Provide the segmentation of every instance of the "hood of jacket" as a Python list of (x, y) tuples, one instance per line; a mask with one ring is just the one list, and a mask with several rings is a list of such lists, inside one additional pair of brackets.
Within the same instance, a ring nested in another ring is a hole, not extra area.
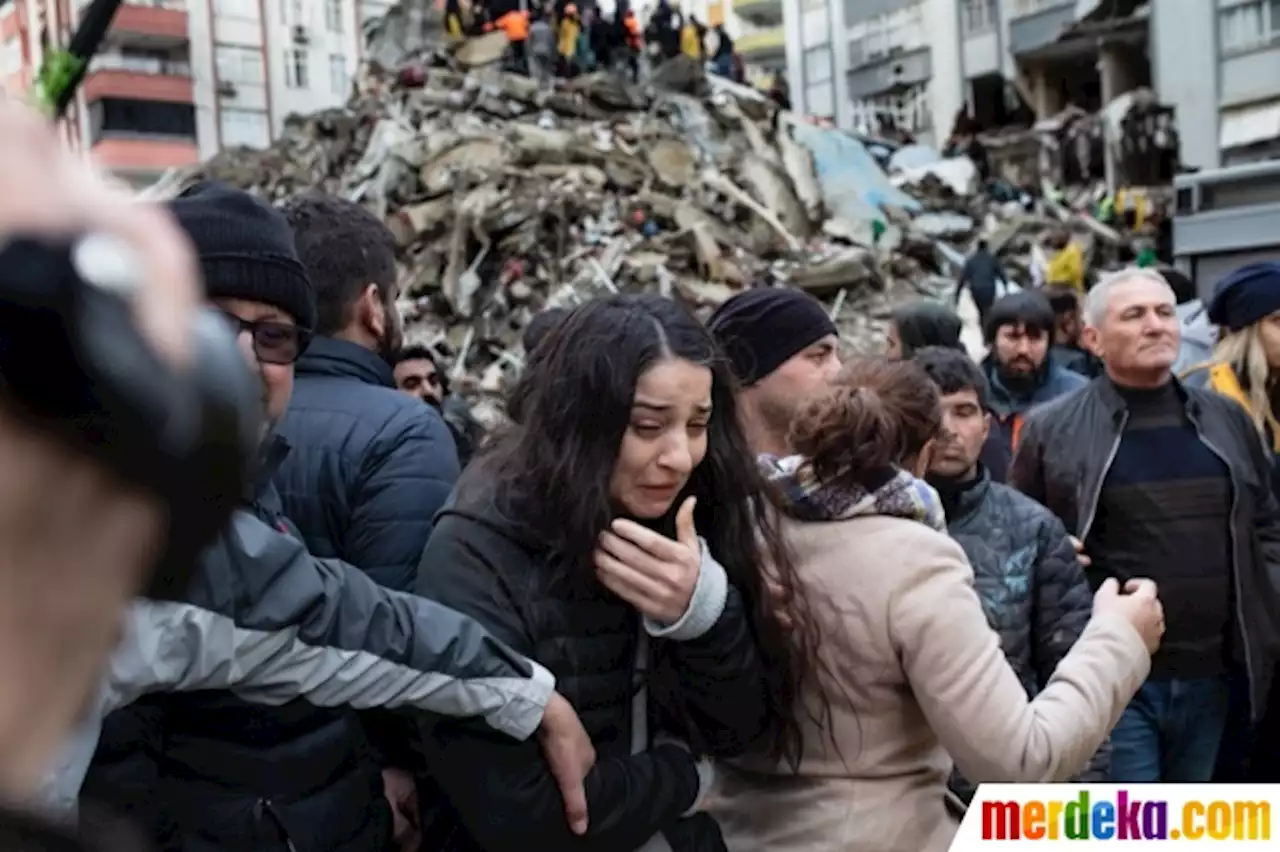
[(983, 368), (988, 380), (992, 408), (1000, 418), (1023, 413), (1032, 408), (1078, 389), (1089, 383), (1088, 379), (1077, 373), (1059, 366), (1049, 354), (1037, 375), (1035, 386), (1025, 392), (1007, 387), (1000, 377), (996, 362), (991, 354), (983, 360)]
[(296, 371), (299, 376), (329, 376), (354, 378), (368, 384), (392, 388), (396, 387), (392, 367), (378, 354), (351, 342), (324, 336), (316, 336), (296, 363)]
[(932, 486), (903, 470), (895, 470), (884, 483), (871, 490), (857, 485), (838, 485), (821, 483), (815, 477), (811, 467), (800, 457), (777, 459), (765, 456), (760, 461), (761, 468), (781, 492), (787, 513), (800, 521), (835, 521), (875, 515), (905, 518), (923, 523), (938, 531), (945, 531), (945, 517), (940, 498)]

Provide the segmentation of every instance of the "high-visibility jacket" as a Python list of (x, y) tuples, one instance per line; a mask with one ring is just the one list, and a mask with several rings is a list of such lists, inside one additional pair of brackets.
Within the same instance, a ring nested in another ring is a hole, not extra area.
[(638, 19), (633, 12), (628, 12), (624, 19), (624, 24), (626, 31), (626, 40), (628, 47), (634, 50), (640, 50), (642, 46), (642, 34)]
[(682, 53), (693, 59), (697, 59), (701, 58), (701, 44), (697, 30), (692, 24), (687, 24), (681, 29), (680, 36), (680, 48)]
[(1065, 286), (1076, 290), (1080, 293), (1084, 293), (1084, 262), (1083, 251), (1077, 242), (1072, 241), (1049, 260), (1046, 272), (1046, 282), (1052, 286)]
[(572, 59), (576, 50), (578, 36), (581, 28), (576, 19), (566, 17), (560, 21), (558, 48), (559, 54), (566, 59)]
[(500, 17), (497, 22), (497, 26), (504, 31), (510, 42), (523, 42), (528, 38), (529, 30), (529, 18), (527, 12), (513, 10)]

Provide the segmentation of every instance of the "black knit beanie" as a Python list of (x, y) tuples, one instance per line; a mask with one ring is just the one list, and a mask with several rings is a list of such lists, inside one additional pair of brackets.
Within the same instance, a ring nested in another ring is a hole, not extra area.
[(298, 257), (291, 228), (282, 214), (260, 199), (220, 182), (200, 182), (169, 203), (169, 208), (194, 244), (203, 274), (207, 296), (211, 298), (237, 298), (270, 304), (290, 314), (300, 328), (315, 329), (317, 307), (314, 290)]
[(837, 334), (836, 327), (821, 304), (815, 298), (801, 291), (775, 288), (756, 288), (739, 293), (722, 304), (708, 320), (708, 328), (730, 361), (733, 371), (743, 386), (749, 386), (767, 377), (793, 356), (824, 337)]

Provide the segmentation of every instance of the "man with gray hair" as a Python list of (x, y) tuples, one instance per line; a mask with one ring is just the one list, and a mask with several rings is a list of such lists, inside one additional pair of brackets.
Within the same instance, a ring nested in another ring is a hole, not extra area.
[(1243, 409), (1221, 396), (1177, 382), (1171, 371), (1180, 345), (1175, 295), (1163, 277), (1153, 270), (1125, 269), (1103, 279), (1086, 297), (1084, 341), (1102, 360), (1106, 374), (1086, 387), (1030, 414), (1011, 470), (1011, 483), (1053, 511), (1083, 544), (1092, 562), (1087, 572), (1093, 586), (1108, 578), (1152, 577), (1157, 583), (1169, 624), (1149, 678), (1112, 732), (1112, 782), (1208, 782), (1211, 778), (1226, 719), (1230, 678), (1247, 678), (1253, 720), (1261, 719), (1270, 687), (1275, 637), (1272, 625), (1280, 567), (1280, 511), (1270, 490), (1268, 453)]

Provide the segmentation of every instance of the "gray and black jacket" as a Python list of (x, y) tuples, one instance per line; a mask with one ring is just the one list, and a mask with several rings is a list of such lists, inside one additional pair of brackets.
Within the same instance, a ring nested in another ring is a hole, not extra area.
[[(90, 781), (96, 793), (129, 810), (163, 850), (278, 849), (337, 851), (380, 848), (390, 827), (377, 767), (363, 757), (363, 735), (351, 710), (321, 711), (314, 707), (389, 708), (481, 719), (489, 729), (523, 740), (535, 732), (555, 683), (546, 670), (510, 650), (470, 618), (425, 598), (389, 591), (344, 562), (312, 558), (279, 513), (274, 491), (265, 484), (251, 508), (237, 512), (224, 535), (203, 555), (185, 602), (137, 601), (131, 609), (128, 634), (112, 660), (95, 719), (148, 693), (173, 693), (145, 699), (111, 716)], [(69, 755), (60, 778), (63, 797), (77, 785), (95, 738), (92, 730), (78, 741), (79, 753)]]
[[(949, 534), (961, 546), (974, 570), (976, 589), (989, 622), (998, 635), (1007, 659), (1031, 699), (1041, 692), (1088, 622), (1092, 611), (1092, 594), (1064, 525), (1047, 509), (1016, 490), (991, 480), (982, 468), (976, 480), (961, 484), (932, 481), (943, 500)], [(1105, 743), (1078, 781), (1101, 782), (1108, 780), (1110, 746)], [(951, 779), (951, 788), (967, 802), (977, 789), (955, 771)]]

